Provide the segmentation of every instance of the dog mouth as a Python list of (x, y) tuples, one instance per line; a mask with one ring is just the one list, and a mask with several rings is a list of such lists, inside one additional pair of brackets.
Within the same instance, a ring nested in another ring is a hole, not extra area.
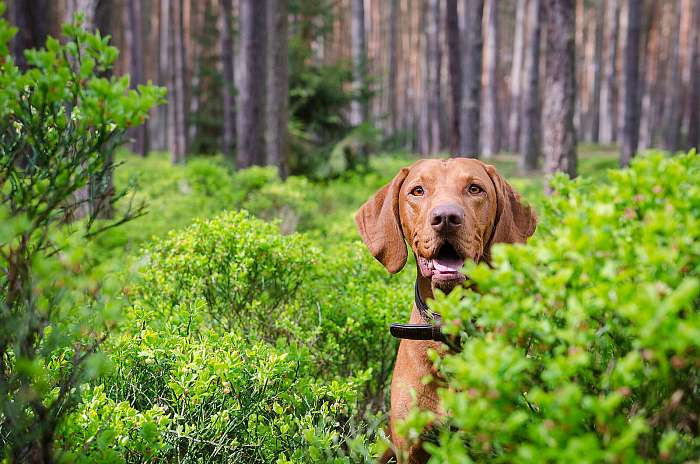
[(464, 264), (465, 260), (449, 242), (445, 242), (439, 249), (435, 257), (430, 259), (418, 256), (417, 259), (420, 270), (423, 277), (429, 277), (434, 281), (461, 281), (465, 280), (465, 275), (460, 271)]

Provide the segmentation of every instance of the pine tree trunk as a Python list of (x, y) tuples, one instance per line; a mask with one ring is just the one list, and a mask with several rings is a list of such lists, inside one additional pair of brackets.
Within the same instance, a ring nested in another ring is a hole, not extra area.
[(617, 100), (616, 71), (618, 36), (619, 0), (606, 0), (605, 35), (605, 54), (603, 74), (603, 79), (601, 85), (600, 120), (600, 141), (607, 144), (612, 143), (616, 140), (617, 110), (616, 101)]
[(353, 70), (353, 89), (355, 93), (355, 97), (352, 102), (351, 107), (350, 121), (353, 126), (359, 125), (366, 121), (368, 114), (368, 102), (364, 95), (366, 88), (367, 60), (367, 46), (365, 22), (364, 0), (351, 0), (351, 38)]
[(398, 111), (398, 58), (399, 52), (398, 31), (399, 9), (399, 0), (390, 0), (389, 28), (389, 37), (388, 90), (388, 108), (390, 124), (389, 133), (390, 137), (395, 137), (398, 132), (398, 120), (399, 116)]
[(697, 3), (693, 5), (690, 45), (691, 51), (690, 75), (689, 90), (689, 110), (688, 127), (686, 149), (700, 148), (700, 7)]
[(22, 70), (27, 70), (27, 64), (24, 54), (25, 49), (38, 48), (43, 46), (50, 31), (51, 14), (49, 14), (53, 2), (49, 0), (15, 0), (9, 2), (7, 14), (10, 22), (17, 28), (17, 32), (10, 45), (11, 52), (14, 58), (15, 64)]
[(590, 139), (592, 143), (599, 143), (600, 139), (600, 110), (601, 78), (600, 74), (603, 49), (603, 31), (604, 17), (602, 8), (597, 8), (595, 16), (595, 48), (593, 61), (592, 90), (590, 112), (590, 131), (591, 129)]
[(441, 148), (440, 144), (441, 140), (440, 133), (440, 110), (441, 88), (440, 84), (441, 58), (441, 52), (439, 34), (441, 27), (440, 0), (429, 0), (428, 5), (427, 26), (426, 30), (427, 50), (426, 63), (428, 68), (427, 73), (428, 79), (426, 84), (427, 90), (428, 117), (429, 133), (429, 153), (434, 154), (439, 152)]
[(168, 114), (170, 135), (169, 140), (169, 150), (171, 154), (171, 159), (174, 164), (184, 163), (187, 146), (187, 129), (185, 115), (186, 101), (185, 86), (185, 66), (183, 40), (183, 0), (171, 0), (171, 19), (169, 27), (170, 71)]
[[(574, 125), (575, 99), (575, 18), (574, 0), (546, 0), (545, 6), (546, 16), (546, 62), (545, 89), (543, 107), (543, 149), (545, 157), (545, 174), (548, 178), (557, 172), (563, 172), (572, 177), (576, 176), (576, 137)], [(549, 183), (544, 185), (549, 192)]]
[(620, 163), (623, 167), (628, 165), (638, 149), (640, 112), (639, 102), (639, 60), (641, 9), (640, 2), (633, 0), (627, 0), (625, 11), (626, 22), (624, 55), (624, 99), (623, 114), (624, 120)]
[(200, 130), (200, 108), (202, 101), (202, 95), (205, 90), (203, 89), (202, 70), (203, 52), (202, 39), (200, 32), (204, 23), (207, 8), (209, 8), (209, 1), (203, 2), (192, 2), (190, 5), (191, 10), (190, 25), (190, 33), (189, 44), (187, 48), (191, 49), (190, 62), (189, 85), (187, 86), (189, 103), (186, 115), (188, 150), (197, 150), (201, 148), (201, 144), (198, 143), (198, 139)]
[(645, 50), (646, 57), (643, 75), (644, 79), (643, 93), (641, 105), (639, 147), (642, 148), (651, 148), (655, 131), (658, 108), (654, 108), (657, 101), (657, 92), (659, 71), (660, 51), (660, 38), (663, 15), (658, 1), (654, 0), (651, 9), (651, 18), (647, 38), (647, 42)]
[(267, 163), (277, 167), (282, 179), (288, 175), (288, 130), (287, 126), (288, 102), (288, 61), (287, 18), (288, 12), (287, 0), (267, 0), (268, 27), (267, 73), (266, 131)]
[[(171, 81), (172, 67), (172, 63), (169, 58), (169, 54), (171, 50), (171, 37), (170, 32), (171, 28), (170, 24), (171, 20), (171, 4), (172, 0), (160, 0), (160, 30), (159, 34), (160, 38), (159, 42), (159, 84), (168, 87)], [(172, 135), (172, 131), (174, 127), (171, 123), (171, 114), (173, 111), (170, 102), (172, 98), (172, 94), (170, 90), (167, 96), (168, 104), (160, 105), (160, 119), (163, 126), (163, 148), (166, 150), (170, 149)]]
[(486, 93), (484, 101), (483, 135), (483, 155), (488, 158), (499, 152), (501, 139), (501, 129), (500, 125), (501, 113), (499, 106), (498, 95), (499, 72), (498, 61), (499, 51), (498, 4), (497, 0), (488, 0), (487, 19), (486, 45), (485, 49), (486, 87)]
[(681, 27), (682, 11), (680, 0), (674, 1), (675, 11), (675, 16), (672, 31), (674, 31), (674, 39), (671, 43), (669, 70), (669, 74), (666, 83), (666, 101), (665, 105), (667, 111), (665, 120), (666, 124), (665, 133), (665, 148), (672, 152), (674, 152), (680, 148), (680, 130), (682, 114), (682, 104), (681, 100), (682, 94), (681, 68), (680, 55)]
[(462, 84), (460, 126), (460, 156), (477, 157), (480, 150), (480, 142), (479, 138), (480, 124), (481, 86), (483, 43), (482, 29), (483, 11), (483, 0), (465, 0), (465, 9), (463, 30), (464, 34), (464, 48), (462, 52), (463, 63), (462, 74)]
[(448, 67), (450, 88), (451, 92), (450, 109), (451, 118), (450, 127), (450, 151), (454, 154), (458, 152), (460, 144), (460, 127), (462, 72), (462, 60), (458, 8), (457, 0), (446, 0), (446, 31), (448, 55)]
[(227, 158), (233, 160), (234, 152), (234, 142), (236, 138), (235, 85), (234, 62), (233, 37), (232, 14), (233, 16), (232, 0), (220, 0), (220, 8), (223, 19), (220, 38), (221, 42), (221, 57), (223, 64), (222, 68), (223, 126), (222, 151)]
[(541, 27), (540, 22), (540, 0), (528, 0), (527, 13), (527, 26), (524, 62), (523, 81), (523, 90), (521, 106), (520, 151), (519, 166), (522, 172), (529, 172), (537, 170), (540, 147), (540, 135), (541, 130), (539, 100), (539, 72)]
[(525, 25), (526, 0), (517, 1), (513, 50), (513, 57), (510, 80), (510, 106), (508, 126), (510, 143), (509, 144), (511, 150), (517, 152), (520, 147), (520, 127), (522, 110), (521, 106), (522, 100), (523, 80), (522, 76), (523, 68)]
[[(132, 88), (137, 88), (138, 85), (145, 84), (143, 54), (144, 50), (142, 4), (141, 0), (127, 0), (127, 4), (125, 9), (126, 13), (125, 35), (130, 39), (128, 48), (130, 53), (130, 83)], [(150, 150), (148, 124), (148, 119), (142, 124), (131, 131), (131, 136), (135, 139), (131, 149), (136, 153), (146, 156)]]
[(259, 0), (241, 0), (240, 7), (240, 74), (238, 94), (239, 104), (237, 115), (237, 129), (238, 141), (237, 168), (244, 168), (256, 165), (264, 165), (266, 161), (264, 121), (265, 117), (266, 49), (266, 2)]

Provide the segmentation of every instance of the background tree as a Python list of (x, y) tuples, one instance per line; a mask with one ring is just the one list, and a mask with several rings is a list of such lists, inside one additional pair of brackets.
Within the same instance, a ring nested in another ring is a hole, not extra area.
[(367, 73), (367, 53), (364, 0), (351, 0), (351, 36), (352, 52), (353, 74), (353, 87), (355, 95), (351, 105), (350, 121), (352, 125), (357, 126), (366, 121), (368, 109), (367, 101), (364, 94), (367, 89), (366, 75)]
[(457, 153), (460, 146), (460, 129), (462, 70), (462, 48), (460, 36), (460, 25), (457, 0), (446, 0), (446, 11), (445, 15), (446, 23), (446, 33), (448, 60), (448, 73), (450, 89), (450, 112), (451, 116), (450, 127), (450, 149), (452, 153)]
[(223, 119), (222, 150), (225, 156), (232, 158), (233, 154), (236, 127), (235, 94), (234, 55), (232, 18), (233, 14), (232, 0), (220, 0), (220, 13), (222, 17), (221, 38), (222, 81), (223, 111)]
[(541, 9), (540, 0), (528, 0), (526, 16), (526, 40), (524, 62), (522, 103), (521, 103), (520, 132), (521, 136), (519, 166), (522, 171), (532, 171), (537, 169), (540, 146), (540, 132), (541, 128), (540, 119), (539, 89), (540, 35), (540, 21)]
[(522, 76), (524, 52), (525, 18), (527, 1), (523, 0), (517, 2), (513, 43), (512, 62), (509, 88), (510, 92), (510, 106), (508, 126), (510, 143), (509, 144), (510, 149), (514, 151), (518, 151), (520, 146), (520, 127), (522, 111), (521, 104), (521, 94), (523, 87), (523, 80)]
[(240, 0), (240, 74), (238, 90), (239, 109), (237, 113), (237, 134), (238, 138), (236, 164), (240, 169), (254, 165), (264, 165), (266, 161), (265, 152), (265, 129), (264, 124), (265, 104), (266, 66), (266, 2), (254, 0)]
[(619, 8), (619, 0), (606, 0), (605, 19), (605, 57), (603, 67), (603, 75), (601, 84), (600, 103), (600, 141), (603, 143), (611, 143), (616, 140), (617, 108), (616, 104), (617, 98), (616, 71), (618, 40)]
[(625, 5), (624, 12), (626, 19), (626, 35), (624, 53), (624, 80), (622, 85), (624, 89), (624, 103), (623, 110), (624, 120), (620, 160), (621, 166), (627, 166), (637, 151), (639, 138), (639, 113), (640, 109), (639, 98), (639, 57), (640, 39), (641, 7), (639, 2), (627, 0)]
[(278, 167), (281, 176), (285, 178), (288, 173), (288, 94), (289, 90), (288, 73), (288, 53), (287, 0), (267, 0), (267, 29), (267, 57), (266, 130), (267, 164)]
[(463, 31), (464, 37), (462, 55), (462, 79), (460, 129), (460, 156), (478, 157), (480, 149), (480, 142), (479, 138), (480, 122), (482, 60), (483, 36), (482, 38), (483, 0), (465, 0)]
[(499, 51), (498, 2), (494, 0), (488, 0), (486, 4), (486, 21), (487, 25), (485, 47), (485, 64), (486, 90), (484, 98), (483, 117), (483, 131), (482, 152), (485, 157), (491, 157), (501, 149), (501, 114), (498, 93), (498, 87), (500, 76), (498, 63)]
[[(545, 88), (543, 110), (543, 148), (545, 160), (545, 174), (550, 176), (557, 172), (563, 172), (572, 177), (576, 176), (576, 135), (574, 127), (575, 83), (575, 17), (574, 0), (545, 0), (546, 20), (546, 63)], [(549, 184), (544, 185), (549, 190)]]
[(54, 14), (53, 9), (54, 2), (47, 0), (16, 0), (9, 3), (9, 7), (7, 12), (11, 23), (17, 27), (17, 32), (10, 44), (11, 51), (15, 62), (19, 68), (23, 70), (27, 68), (27, 64), (24, 54), (24, 50), (43, 46), (49, 33), (50, 33)]

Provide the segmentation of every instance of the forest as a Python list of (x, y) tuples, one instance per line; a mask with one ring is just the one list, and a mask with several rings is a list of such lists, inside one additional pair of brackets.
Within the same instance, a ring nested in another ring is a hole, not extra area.
[[(700, 462), (700, 117), (700, 2), (683, 0), (0, 0), (0, 463), (371, 463), (393, 448), (395, 435), (421, 446), (431, 463)], [(412, 406), (403, 421), (389, 429), (391, 380), (399, 342), (389, 334), (389, 324), (408, 321), (415, 292), (417, 259), (409, 255), (407, 269), (392, 275), (366, 250), (353, 218), (361, 205), (418, 158), (474, 157), (492, 166), (537, 214), (537, 230), (525, 245), (495, 245), (488, 260), (463, 264), (469, 283), (428, 301), (445, 322), (439, 329), (461, 349), (427, 355), (434, 371), (423, 383), (437, 382), (443, 416)]]

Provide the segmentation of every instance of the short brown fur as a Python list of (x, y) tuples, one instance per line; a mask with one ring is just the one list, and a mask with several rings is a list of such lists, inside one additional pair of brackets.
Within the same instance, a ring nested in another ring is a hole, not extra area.
[[(535, 232), (536, 216), (531, 208), (521, 203), (519, 195), (497, 172), (493, 166), (468, 158), (454, 158), (446, 160), (421, 160), (406, 168), (401, 169), (392, 181), (380, 190), (359, 209), (356, 220), (361, 237), (373, 255), (392, 273), (400, 272), (407, 260), (406, 241), (417, 258), (434, 259), (443, 245), (448, 242), (463, 259), (470, 259), (477, 262), (490, 260), (491, 246), (495, 243), (523, 243)], [(383, 456), (383, 462), (388, 462), (394, 455), (400, 464), (423, 464), (429, 459), (420, 442), (411, 443), (393, 433), (395, 424), (405, 418), (413, 403), (413, 393), (419, 408), (432, 411), (439, 415), (443, 414), (437, 393), (440, 378), (428, 357), (428, 349), (444, 352), (444, 346), (435, 341), (401, 340), (391, 383), (390, 437), (394, 448)], [(435, 210), (446, 205), (463, 213), (462, 222), (448, 232), (437, 231), (431, 220)], [(464, 280), (437, 281), (422, 275), (419, 268), (417, 278), (419, 289), (424, 298), (432, 298), (435, 288), (447, 293)], [(410, 323), (425, 323), (414, 303), (410, 318)], [(421, 379), (430, 374), (435, 380), (425, 385)], [(479, 186), (469, 193), (472, 185)]]

